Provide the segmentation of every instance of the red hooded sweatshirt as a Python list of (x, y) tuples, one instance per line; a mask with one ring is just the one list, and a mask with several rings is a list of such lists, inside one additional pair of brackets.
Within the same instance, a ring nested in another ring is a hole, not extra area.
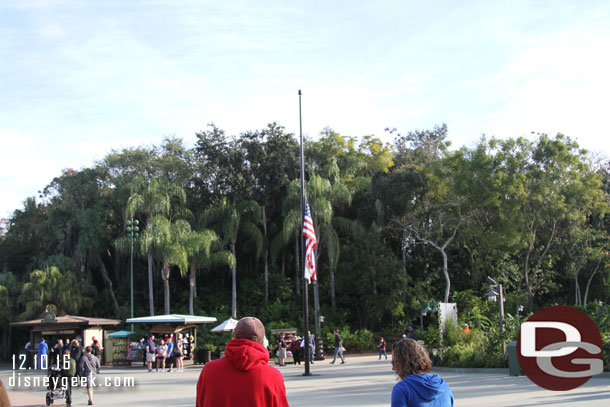
[(269, 357), (268, 351), (260, 344), (246, 339), (233, 339), (227, 345), (225, 351), (225, 357), (207, 363), (202, 370), (197, 385), (197, 392), (196, 407), (288, 407), (283, 377), (279, 370), (268, 365)]

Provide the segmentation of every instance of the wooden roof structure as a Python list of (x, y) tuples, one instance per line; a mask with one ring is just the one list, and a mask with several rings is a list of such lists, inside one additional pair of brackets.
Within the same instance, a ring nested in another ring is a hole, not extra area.
[(121, 324), (122, 320), (89, 317), (65, 315), (66, 316), (58, 316), (53, 319), (38, 319), (11, 323), (10, 326), (21, 328), (31, 328), (51, 326), (59, 327), (70, 326), (88, 327), (99, 326), (113, 326)]

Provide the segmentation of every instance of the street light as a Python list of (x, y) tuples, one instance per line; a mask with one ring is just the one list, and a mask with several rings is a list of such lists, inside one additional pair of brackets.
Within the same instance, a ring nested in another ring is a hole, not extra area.
[[(505, 333), (504, 318), (504, 304), (503, 287), (502, 283), (497, 283), (495, 280), (488, 276), (487, 281), (491, 288), (486, 294), (488, 301), (495, 302), (497, 297), (499, 297), (499, 305), (500, 323), (501, 333)], [(505, 353), (505, 343), (503, 339), (502, 346), (502, 352)], [(498, 288), (497, 293), (493, 288)]]
[[(126, 221), (126, 235), (130, 240), (130, 279), (131, 305), (131, 318), (134, 319), (134, 307), (133, 284), (133, 245), (134, 241), (139, 235), (139, 226), (138, 228), (139, 221), (137, 220), (131, 219)], [(132, 322), (131, 327), (131, 331), (134, 331), (134, 326)]]
[(524, 311), (524, 306), (519, 304), (516, 307), (516, 311), (517, 321), (520, 322), (520, 315), (519, 313)]
[[(424, 330), (423, 321), (423, 317), (427, 315), (427, 313), (431, 311), (434, 313), (438, 312), (438, 304), (440, 303), (440, 299), (439, 301), (433, 299), (433, 300), (428, 301), (426, 307), (420, 310), (420, 328), (422, 332)], [(432, 303), (433, 307), (432, 309), (430, 305)]]
[[(315, 355), (314, 359), (317, 360), (323, 360), (325, 359), (324, 354), (324, 347), (323, 342), (324, 342), (321, 336), (322, 335), (316, 334), (316, 344)], [(319, 315), (317, 319), (319, 328), (321, 332), (321, 324), (324, 323), (325, 319), (324, 315)]]

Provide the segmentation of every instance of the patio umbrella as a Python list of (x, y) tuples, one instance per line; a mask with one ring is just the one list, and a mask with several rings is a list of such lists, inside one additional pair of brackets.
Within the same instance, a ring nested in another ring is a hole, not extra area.
[(210, 330), (212, 332), (233, 331), (238, 321), (234, 319), (230, 318), (229, 318), (217, 326)]

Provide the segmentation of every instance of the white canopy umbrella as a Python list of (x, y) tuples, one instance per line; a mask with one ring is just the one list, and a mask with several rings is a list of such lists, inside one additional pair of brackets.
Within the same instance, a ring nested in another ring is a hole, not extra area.
[(236, 326), (238, 322), (238, 321), (232, 318), (229, 318), (221, 323), (221, 324), (211, 329), (211, 333), (212, 332), (233, 331)]
[(204, 324), (216, 322), (218, 320), (214, 317), (197, 316), (177, 314), (169, 314), (165, 315), (150, 316), (146, 317), (132, 318), (126, 320), (126, 323), (145, 324), (167, 323), (179, 325), (198, 324)]

